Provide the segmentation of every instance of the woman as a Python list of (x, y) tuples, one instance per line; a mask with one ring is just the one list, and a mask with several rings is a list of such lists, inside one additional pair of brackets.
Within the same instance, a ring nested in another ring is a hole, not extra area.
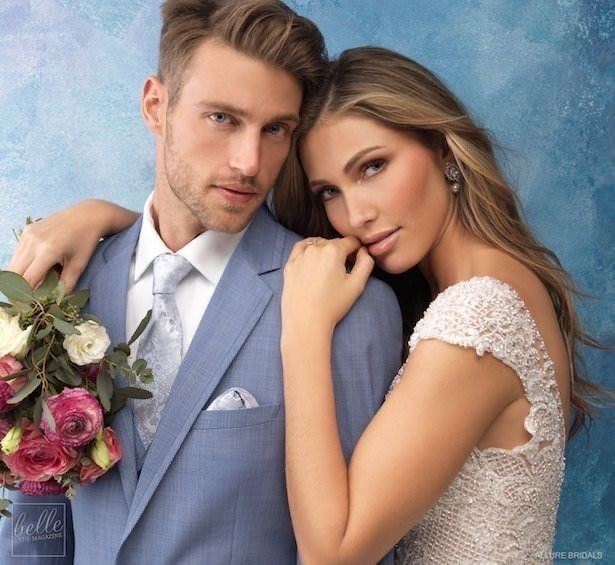
[[(572, 306), (573, 285), (553, 254), (535, 240), (520, 217), (516, 200), (497, 167), (490, 141), (445, 86), (426, 69), (399, 54), (377, 48), (357, 48), (345, 52), (333, 66), (319, 100), (306, 110), (296, 145), (303, 168), (292, 154), (273, 199), (281, 221), (299, 233), (342, 238), (311, 237), (297, 244), (287, 262), (282, 303), (283, 322), (281, 348), (284, 371), (288, 497), (299, 549), (305, 563), (374, 563), (398, 541), (398, 562), (532, 562), (549, 560), (563, 475), (566, 426), (571, 407), (575, 409), (573, 432), (589, 415), (581, 394), (593, 389), (579, 374), (576, 363), (577, 343), (594, 343), (583, 332)], [(408, 359), (400, 370), (383, 405), (361, 437), (349, 464), (343, 458), (337, 427), (329, 361), (332, 331), (361, 293), (374, 263), (397, 290), (410, 340)], [(99, 234), (120, 230), (135, 219), (133, 213), (91, 201), (37, 226), (38, 236), (62, 252), (32, 263), (35, 252), (24, 245), (10, 266), (35, 281), (42, 268), (63, 257), (64, 278), (74, 282)], [(88, 227), (61, 234), (55, 226), (81, 214), (84, 205), (114, 218), (98, 232)], [(351, 271), (347, 271), (348, 257), (355, 257)]]

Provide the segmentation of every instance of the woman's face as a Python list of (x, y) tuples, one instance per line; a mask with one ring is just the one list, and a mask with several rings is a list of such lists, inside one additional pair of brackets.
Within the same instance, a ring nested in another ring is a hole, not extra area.
[(447, 224), (452, 198), (450, 188), (443, 175), (444, 163), (441, 156), (412, 137), (384, 126), (372, 119), (355, 115), (342, 115), (321, 121), (307, 134), (301, 146), (300, 155), (312, 191), (318, 194), (322, 201), (331, 224), (342, 236), (354, 236), (361, 240), (380, 268), (391, 273), (401, 273), (416, 265), (429, 255), (439, 241)]

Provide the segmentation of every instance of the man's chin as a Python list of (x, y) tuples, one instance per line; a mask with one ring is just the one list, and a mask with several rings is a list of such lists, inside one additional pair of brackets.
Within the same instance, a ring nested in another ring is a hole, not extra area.
[(258, 209), (258, 207), (248, 213), (244, 210), (240, 211), (227, 211), (215, 218), (208, 217), (203, 220), (203, 225), (206, 230), (216, 231), (231, 234), (240, 232), (246, 228), (255, 216)]

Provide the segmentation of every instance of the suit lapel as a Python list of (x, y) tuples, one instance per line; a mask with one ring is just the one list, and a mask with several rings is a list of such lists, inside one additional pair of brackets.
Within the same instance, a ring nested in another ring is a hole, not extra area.
[[(127, 230), (116, 237), (103, 252), (104, 266), (96, 271), (88, 282), (90, 289), (90, 310), (100, 318), (108, 331), (112, 344), (127, 341), (125, 325), (126, 321), (126, 308), (128, 281), (131, 260), (140, 231), (141, 221), (139, 220)], [(131, 409), (127, 405), (114, 415), (111, 424), (118, 437), (123, 449), (122, 457), (117, 465), (126, 502), (130, 506), (136, 486), (137, 478), (134, 444), (134, 429)], [(128, 386), (126, 380), (119, 376), (114, 378), (116, 387)]]
[(262, 314), (272, 297), (272, 291), (260, 278), (260, 274), (280, 267), (282, 257), (280, 235), (282, 228), (273, 220), (265, 209), (261, 209), (247, 231), (230, 261), (214, 293), (177, 375), (157, 429), (145, 459), (134, 496), (125, 532), (125, 540), (139, 519), (197, 417)]

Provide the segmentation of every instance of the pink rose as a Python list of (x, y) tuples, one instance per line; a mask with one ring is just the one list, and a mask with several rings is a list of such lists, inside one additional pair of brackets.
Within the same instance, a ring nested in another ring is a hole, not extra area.
[(32, 496), (56, 495), (61, 494), (66, 490), (54, 479), (49, 479), (48, 481), (42, 482), (25, 480), (20, 483), (19, 490), (23, 493)]
[(13, 423), (10, 419), (0, 417), (0, 440), (4, 437), (9, 430), (13, 427)]
[(103, 415), (101, 407), (96, 397), (84, 388), (67, 388), (58, 394), (50, 397), (46, 401), (55, 421), (56, 428), (55, 432), (51, 430), (44, 417), (41, 421), (41, 426), (46, 436), (51, 442), (59, 444), (65, 447), (79, 447), (87, 444), (95, 437), (101, 428), (103, 421)]
[(86, 464), (82, 464), (79, 470), (79, 482), (84, 484), (87, 483), (92, 483), (109, 470), (115, 463), (121, 459), (122, 455), (121, 445), (115, 433), (110, 427), (106, 427), (103, 432), (101, 441), (97, 440), (97, 445), (92, 445), (92, 451), (96, 450), (96, 459), (104, 465), (106, 464), (106, 469), (95, 463), (91, 457)]
[[(17, 406), (6, 402), (15, 395), (27, 382), (27, 378), (24, 374), (18, 377), (10, 380), (0, 380), (0, 413), (11, 411)], [(10, 355), (0, 358), (0, 378), (7, 377), (20, 371), (23, 367), (20, 362)]]
[(2, 453), (2, 459), (12, 473), (25, 480), (41, 482), (47, 481), (56, 475), (64, 474), (74, 466), (78, 459), (79, 454), (77, 450), (52, 443), (45, 438), (35, 424), (23, 419), (21, 427), (23, 431), (23, 436), (15, 452), (9, 455)]
[(22, 370), (23, 366), (20, 362), (10, 355), (6, 355), (0, 359), (0, 378), (14, 374)]

